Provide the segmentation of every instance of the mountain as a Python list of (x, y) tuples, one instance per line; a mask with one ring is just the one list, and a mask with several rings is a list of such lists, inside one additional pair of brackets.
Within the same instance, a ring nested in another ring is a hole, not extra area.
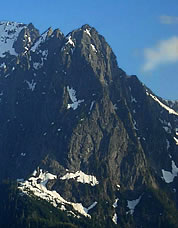
[[(129, 227), (178, 227), (177, 207), (178, 203), (178, 116), (177, 101), (167, 101), (155, 95), (151, 90), (141, 83), (135, 75), (129, 76), (119, 67), (114, 53), (103, 37), (93, 27), (86, 25), (71, 32), (66, 36), (58, 29), (53, 31), (51, 27), (42, 34), (31, 24), (27, 25), (13, 22), (0, 22), (0, 156), (0, 178), (1, 188), (0, 224), (4, 227)], [(12, 218), (10, 222), (8, 215)]]

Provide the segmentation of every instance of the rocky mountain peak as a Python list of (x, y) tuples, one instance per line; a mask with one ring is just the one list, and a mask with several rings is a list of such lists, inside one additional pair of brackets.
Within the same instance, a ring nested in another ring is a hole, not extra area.
[[(76, 224), (84, 224), (82, 218), (88, 224), (95, 227), (115, 227), (118, 223), (119, 227), (149, 227), (152, 223), (154, 228), (159, 224), (171, 223), (178, 224), (174, 216), (177, 212), (176, 206), (177, 202), (178, 155), (177, 151), (178, 139), (178, 114), (174, 108), (177, 103), (166, 102), (151, 92), (135, 75), (129, 76), (118, 67), (115, 55), (107, 42), (95, 29), (88, 25), (72, 31), (66, 37), (58, 28), (54, 31), (50, 28), (40, 35), (38, 30), (32, 24), (0, 23), (1, 48), (0, 69), (0, 163), (1, 168), (0, 180), (7, 179), (18, 180), (17, 186), (18, 198), (23, 206), (24, 200), (40, 198), (50, 203), (58, 211), (71, 215)], [(43, 205), (46, 211), (53, 210)], [(42, 202), (36, 200), (36, 205)], [(25, 216), (21, 217), (26, 221)], [(77, 223), (78, 218), (81, 223)]]
[(17, 39), (22, 29), (26, 28), (26, 25), (24, 24), (12, 22), (1, 22), (0, 25), (0, 50), (1, 48), (0, 56), (1, 58), (6, 56), (7, 54), (14, 55), (14, 56), (18, 55), (18, 54), (14, 48), (14, 43)]

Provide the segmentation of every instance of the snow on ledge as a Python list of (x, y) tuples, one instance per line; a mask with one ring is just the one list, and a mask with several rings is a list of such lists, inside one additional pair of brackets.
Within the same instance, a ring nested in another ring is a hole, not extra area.
[(170, 108), (166, 105), (161, 102), (157, 97), (153, 95), (148, 93), (148, 92), (145, 93), (148, 95), (157, 102), (158, 102), (160, 106), (161, 106), (169, 112), (169, 114), (173, 114), (178, 116), (178, 113), (174, 111), (174, 110)]
[[(86, 217), (92, 218), (91, 217), (88, 213), (89, 210), (96, 206), (97, 202), (94, 202), (90, 207), (86, 208), (80, 203), (75, 203), (67, 201), (58, 193), (55, 191), (48, 190), (46, 186), (49, 180), (52, 180), (57, 179), (57, 176), (52, 174), (48, 172), (44, 172), (41, 168), (39, 171), (34, 171), (32, 175), (29, 179), (24, 181), (23, 179), (16, 179), (19, 184), (18, 189), (22, 191), (24, 193), (30, 196), (31, 196), (31, 192), (32, 193), (36, 196), (47, 201), (53, 205), (55, 207), (62, 208), (62, 210), (66, 210), (65, 205), (70, 205), (74, 208), (73, 209)], [(73, 212), (70, 212), (75, 216), (77, 215)]]
[(64, 180), (75, 179), (76, 181), (84, 184), (88, 184), (92, 186), (94, 186), (98, 184), (99, 184), (99, 183), (96, 178), (95, 176), (85, 174), (85, 173), (81, 171), (78, 171), (74, 173), (69, 173), (69, 172), (59, 179)]

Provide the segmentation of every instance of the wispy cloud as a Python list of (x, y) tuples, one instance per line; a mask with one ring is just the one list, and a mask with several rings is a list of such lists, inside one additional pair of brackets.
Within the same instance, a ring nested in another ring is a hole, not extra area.
[(158, 66), (162, 64), (166, 64), (171, 63), (178, 62), (178, 37), (174, 36), (167, 40), (163, 40), (158, 43), (155, 47), (149, 48), (145, 48), (144, 51), (144, 56), (145, 62), (142, 69), (144, 70), (142, 71), (150, 71), (154, 69)]
[(178, 17), (174, 16), (171, 16), (164, 15), (160, 16), (160, 22), (163, 24), (178, 24)]

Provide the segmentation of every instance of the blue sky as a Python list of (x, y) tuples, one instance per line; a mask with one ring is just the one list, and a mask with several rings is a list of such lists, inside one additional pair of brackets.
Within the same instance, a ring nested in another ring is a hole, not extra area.
[(66, 1), (54, 0), (32, 0), (30, 1), (18, 0), (1, 1), (1, 11), (0, 20), (28, 23), (32, 22), (41, 32), (45, 31), (48, 27), (59, 28), (65, 35), (72, 30), (80, 27), (84, 24), (89, 24), (97, 29), (99, 33), (103, 35), (112, 48), (117, 57), (119, 66), (129, 75), (135, 74), (144, 83), (157, 95), (167, 99), (178, 99), (178, 4), (177, 0), (114, 0), (106, 1), (108, 0), (70, 0)]

